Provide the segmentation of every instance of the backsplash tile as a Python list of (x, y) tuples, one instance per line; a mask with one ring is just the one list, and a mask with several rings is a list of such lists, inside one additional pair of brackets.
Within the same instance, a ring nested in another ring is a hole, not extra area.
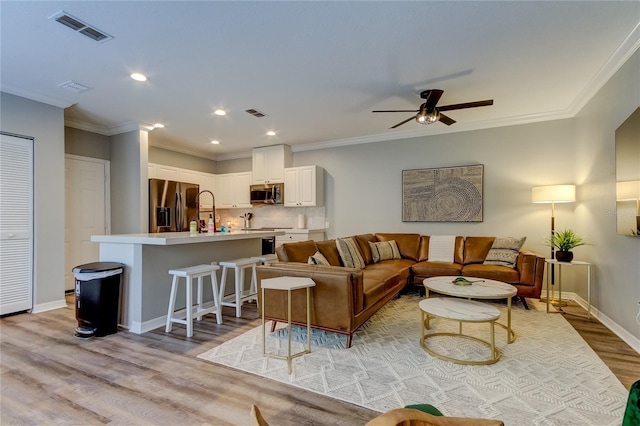
[(251, 227), (255, 228), (266, 227), (298, 228), (298, 214), (305, 214), (306, 228), (313, 229), (325, 229), (325, 207), (289, 207), (269, 205), (269, 206), (254, 206), (253, 208), (221, 209), (217, 210), (217, 214), (219, 214), (221, 219), (221, 223), (225, 225), (230, 222), (231, 228), (240, 228), (244, 227), (244, 219), (240, 217), (249, 212), (253, 213), (253, 217), (251, 221)]

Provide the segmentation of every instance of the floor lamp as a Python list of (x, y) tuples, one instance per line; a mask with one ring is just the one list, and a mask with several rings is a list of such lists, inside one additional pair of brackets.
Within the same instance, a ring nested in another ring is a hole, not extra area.
[[(555, 203), (564, 203), (575, 202), (575, 185), (551, 185), (547, 186), (532, 187), (532, 203), (542, 203), (551, 204), (551, 239), (553, 240), (555, 229)], [(552, 286), (555, 285), (555, 265), (551, 264), (551, 282)], [(551, 259), (555, 259), (555, 251), (553, 246), (551, 246)]]

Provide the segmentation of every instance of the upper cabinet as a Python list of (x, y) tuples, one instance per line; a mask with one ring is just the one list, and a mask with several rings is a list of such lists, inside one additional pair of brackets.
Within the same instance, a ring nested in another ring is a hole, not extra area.
[(216, 190), (216, 208), (248, 208), (252, 207), (250, 201), (250, 186), (252, 182), (252, 172), (242, 172), (240, 173), (232, 173), (217, 175), (215, 180)]
[(292, 154), (291, 147), (287, 145), (277, 145), (253, 149), (252, 162), (253, 184), (272, 183), (280, 183), (284, 182), (284, 170), (292, 165)]
[(187, 183), (196, 184), (200, 185), (200, 172), (195, 171), (186, 169), (178, 168), (178, 181)]
[(179, 168), (175, 167), (158, 164), (156, 164), (155, 171), (155, 178), (160, 179), (176, 181), (179, 181)]
[(289, 207), (312, 206), (324, 206), (324, 169), (318, 166), (302, 166), (300, 167), (285, 168), (284, 173), (284, 205)]

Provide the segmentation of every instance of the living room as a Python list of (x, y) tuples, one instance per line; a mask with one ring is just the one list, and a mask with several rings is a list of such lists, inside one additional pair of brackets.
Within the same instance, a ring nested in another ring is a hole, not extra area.
[[(337, 144), (333, 146), (301, 148), (294, 152), (293, 165), (317, 164), (326, 170), (325, 214), (328, 222), (327, 237), (332, 238), (370, 232), (412, 232), (424, 234), (527, 236), (526, 247), (542, 254), (549, 252), (544, 241), (549, 232), (550, 207), (531, 203), (531, 188), (538, 185), (576, 184), (576, 203), (556, 205), (556, 228), (573, 228), (593, 244), (576, 250), (576, 258), (594, 264), (592, 303), (596, 317), (635, 349), (640, 352), (640, 331), (637, 324), (640, 276), (638, 239), (616, 234), (615, 165), (615, 130), (638, 107), (640, 98), (640, 55), (637, 49), (637, 28), (636, 43), (621, 56), (615, 70), (594, 87), (584, 88), (589, 95), (579, 107), (562, 117), (488, 128), (356, 144)], [(64, 297), (64, 231), (60, 224), (64, 223), (64, 157), (66, 153), (81, 154), (87, 147), (70, 152), (66, 148), (64, 109), (3, 92), (1, 96), (2, 131), (35, 136), (35, 304), (43, 308), (55, 305)], [(483, 221), (476, 223), (415, 223), (401, 221), (402, 170), (470, 165), (484, 164)], [(251, 170), (251, 158), (246, 157), (213, 162), (216, 174)], [(567, 273), (565, 291), (585, 301), (584, 275)], [(149, 158), (162, 155), (161, 148), (153, 147), (154, 133), (149, 132)], [(176, 161), (198, 163), (185, 154), (174, 153)], [(83, 131), (87, 141), (108, 137)], [(246, 386), (252, 386), (252, 380), (247, 378)]]

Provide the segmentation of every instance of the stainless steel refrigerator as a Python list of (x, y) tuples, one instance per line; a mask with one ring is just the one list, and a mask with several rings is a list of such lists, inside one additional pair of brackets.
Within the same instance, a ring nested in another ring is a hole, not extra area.
[(190, 220), (196, 220), (197, 208), (196, 201), (199, 188), (198, 184), (193, 184), (161, 179), (149, 179), (149, 233), (189, 231)]

